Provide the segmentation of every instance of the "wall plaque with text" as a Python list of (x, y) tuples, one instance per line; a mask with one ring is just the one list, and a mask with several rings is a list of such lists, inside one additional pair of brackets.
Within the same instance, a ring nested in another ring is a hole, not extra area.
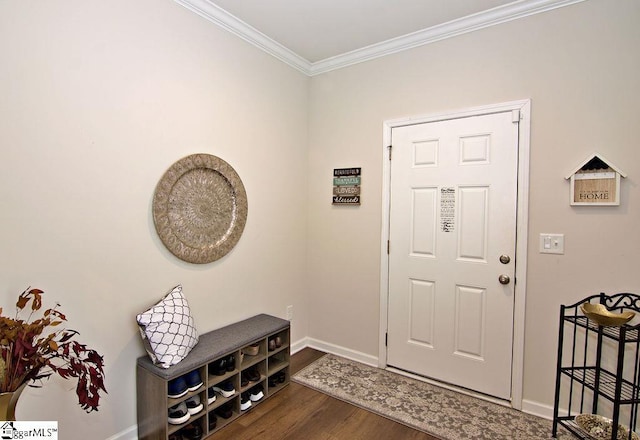
[(571, 205), (616, 206), (620, 204), (620, 178), (627, 175), (600, 155), (594, 154), (588, 158), (566, 178), (571, 180)]
[(360, 205), (361, 201), (360, 189), (361, 187), (361, 168), (341, 168), (333, 170), (333, 189), (332, 204), (337, 205)]

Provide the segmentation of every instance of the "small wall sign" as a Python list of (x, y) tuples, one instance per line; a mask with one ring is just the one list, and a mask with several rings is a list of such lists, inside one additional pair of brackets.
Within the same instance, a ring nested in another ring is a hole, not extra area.
[(333, 193), (332, 204), (337, 205), (360, 205), (361, 199), (360, 191), (361, 179), (361, 168), (341, 168), (333, 170)]
[(453, 232), (455, 228), (455, 207), (456, 189), (451, 187), (444, 187), (440, 189), (441, 194), (440, 201), (440, 220), (442, 232)]
[(612, 206), (616, 206), (620, 204), (620, 177), (627, 177), (625, 173), (599, 154), (593, 154), (584, 161), (570, 174), (566, 178), (571, 180), (571, 205)]

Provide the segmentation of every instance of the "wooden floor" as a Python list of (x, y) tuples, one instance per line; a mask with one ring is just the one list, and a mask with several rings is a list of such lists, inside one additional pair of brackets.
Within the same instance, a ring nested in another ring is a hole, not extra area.
[[(383, 439), (436, 440), (436, 438), (369, 412), (296, 383), (292, 382), (287, 387), (250, 410), (250, 411), (206, 440), (248, 440), (252, 439), (269, 440), (322, 440)], [(306, 348), (291, 357), (291, 371), (292, 375), (325, 354), (316, 350)]]

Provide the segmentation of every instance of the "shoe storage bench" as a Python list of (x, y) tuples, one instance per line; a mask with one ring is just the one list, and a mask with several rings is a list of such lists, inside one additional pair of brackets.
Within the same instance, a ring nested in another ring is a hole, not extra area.
[[(199, 336), (199, 342), (184, 360), (166, 370), (154, 365), (148, 356), (137, 359), (137, 408), (138, 436), (140, 440), (168, 440), (184, 428), (192, 429), (195, 424), (204, 438), (219, 430), (288, 384), (290, 379), (290, 321), (262, 314)], [(169, 382), (197, 370), (204, 385), (178, 398), (168, 398)], [(193, 397), (197, 395), (204, 408), (196, 414), (191, 415), (185, 423), (175, 425), (168, 422), (169, 409)], [(252, 402), (248, 410), (242, 410), (248, 403), (242, 401), (249, 391), (261, 387), (263, 392), (260, 399)], [(233, 384), (233, 392), (228, 398), (217, 392), (215, 401), (208, 403), (212, 397), (212, 388), (225, 389), (224, 385)]]

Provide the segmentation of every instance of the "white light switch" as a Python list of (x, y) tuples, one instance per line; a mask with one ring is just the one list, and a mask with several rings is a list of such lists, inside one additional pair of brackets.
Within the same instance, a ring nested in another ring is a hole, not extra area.
[(564, 254), (564, 234), (558, 234), (540, 233), (540, 253)]

